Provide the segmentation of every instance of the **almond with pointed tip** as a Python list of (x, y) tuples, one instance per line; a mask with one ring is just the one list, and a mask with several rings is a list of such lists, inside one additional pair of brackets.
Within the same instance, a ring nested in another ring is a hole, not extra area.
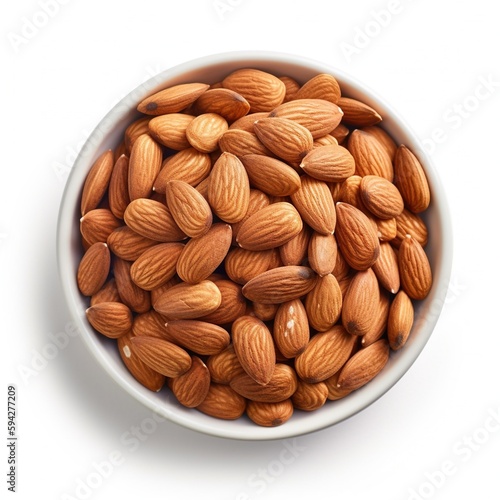
[(280, 352), (287, 358), (293, 358), (301, 353), (306, 347), (309, 341), (310, 335), (310, 331), (306, 309), (300, 299), (293, 299), (293, 300), (280, 304), (275, 317), (273, 327), (273, 337)]
[(301, 178), (301, 185), (300, 189), (291, 195), (292, 202), (304, 221), (313, 229), (321, 234), (331, 234), (335, 231), (337, 219), (335, 205), (328, 185), (323, 181), (318, 180), (304, 174)]
[(195, 116), (183, 113), (170, 113), (155, 117), (149, 120), (148, 125), (148, 132), (153, 139), (160, 144), (170, 149), (178, 151), (191, 147), (186, 135), (186, 131), (191, 122), (195, 119)]
[(293, 99), (323, 99), (336, 104), (338, 103), (341, 95), (341, 89), (336, 79), (331, 74), (321, 73), (309, 79), (309, 80), (302, 85), (295, 95)]
[(87, 243), (91, 245), (98, 242), (106, 242), (110, 234), (116, 229), (120, 227), (122, 223), (112, 213), (108, 208), (97, 208), (87, 212), (80, 220), (80, 232), (87, 242)]
[(401, 285), (410, 298), (417, 300), (422, 300), (428, 295), (432, 286), (432, 270), (427, 256), (422, 246), (416, 239), (408, 234), (399, 247), (398, 257)]
[(339, 375), (337, 385), (340, 389), (352, 391), (358, 389), (370, 381), (381, 372), (389, 359), (390, 352), (388, 343), (384, 338), (357, 352), (356, 352), (343, 367)]
[(332, 327), (339, 319), (342, 307), (342, 295), (340, 287), (335, 277), (331, 273), (319, 278), (315, 286), (307, 295), (305, 301), (305, 305), (310, 325), (316, 330), (322, 332), (326, 331)]
[(358, 100), (346, 97), (341, 97), (338, 102), (339, 107), (341, 108), (344, 114), (342, 122), (349, 125), (357, 127), (366, 127), (378, 124), (382, 121), (382, 118), (378, 112), (370, 106), (365, 103)]
[(149, 197), (152, 191), (155, 180), (161, 168), (162, 162), (162, 150), (160, 145), (148, 134), (143, 134), (137, 138), (132, 147), (129, 161), (128, 182), (128, 188), (130, 200)]
[(240, 129), (230, 129), (223, 134), (219, 140), (219, 146), (221, 151), (234, 154), (235, 156), (240, 157), (249, 154), (255, 154), (274, 157), (273, 153), (261, 142), (255, 133)]
[(306, 263), (308, 255), (308, 248), (312, 231), (306, 224), (303, 224), (301, 231), (291, 239), (279, 247), (279, 254), (283, 265), (303, 265)]
[(135, 336), (145, 336), (158, 338), (170, 341), (176, 343), (172, 337), (168, 335), (165, 326), (165, 319), (159, 313), (152, 309), (144, 313), (135, 315), (133, 320), (132, 331)]
[(210, 372), (211, 378), (214, 383), (223, 384), (228, 384), (235, 376), (246, 373), (238, 360), (232, 344), (230, 344), (223, 350), (220, 353), (212, 355), (207, 359), (207, 366)]
[(108, 192), (109, 206), (111, 211), (116, 218), (122, 219), (127, 206), (129, 204), (130, 200), (128, 189), (128, 181), (129, 159), (126, 155), (121, 155), (115, 163), (113, 169), (110, 180)]
[(357, 270), (365, 270), (369, 268), (374, 264), (378, 257), (380, 252), (380, 246), (378, 236), (372, 224), (368, 218), (362, 211), (351, 205), (343, 202), (338, 202), (336, 206), (337, 216), (337, 226), (336, 237), (339, 248), (348, 264), (353, 268)]
[(405, 208), (401, 214), (396, 217), (396, 236), (391, 242), (397, 249), (399, 247), (406, 237), (407, 233), (415, 239), (424, 247), (427, 243), (428, 239), (428, 231), (425, 221), (417, 214), (415, 214)]
[(133, 281), (131, 277), (131, 262), (129, 262), (119, 258), (115, 258), (113, 262), (113, 272), (121, 302), (127, 305), (134, 313), (144, 313), (150, 310), (151, 306), (151, 300), (149, 292), (141, 288), (136, 284)]
[(382, 242), (380, 245), (380, 253), (372, 268), (380, 284), (387, 290), (393, 294), (395, 294), (399, 291), (400, 283), (400, 279), (397, 254), (389, 242)]
[(213, 417), (226, 420), (235, 420), (241, 417), (245, 411), (246, 407), (246, 399), (240, 395), (229, 386), (215, 383), (211, 383), (207, 395), (202, 403), (196, 407), (201, 412)]
[(326, 182), (341, 182), (354, 174), (355, 170), (355, 162), (353, 157), (349, 151), (345, 148), (335, 144), (316, 147), (306, 155), (299, 166), (310, 176)]
[(292, 397), (293, 406), (298, 409), (304, 411), (314, 411), (322, 407), (328, 399), (328, 390), (327, 385), (323, 382), (313, 383), (315, 384), (308, 383), (302, 380), (298, 380), (298, 384), (297, 389)]
[(300, 89), (301, 85), (294, 79), (288, 76), (282, 76), (278, 78), (285, 84), (286, 90), (285, 97), (283, 102), (288, 102), (292, 100), (299, 89)]
[(310, 131), (298, 123), (285, 118), (264, 118), (254, 123), (254, 131), (260, 141), (273, 153), (280, 158), (288, 162), (296, 163), (300, 163), (307, 153), (313, 149), (313, 138)]
[(394, 350), (401, 349), (406, 343), (412, 329), (414, 318), (414, 310), (412, 302), (408, 295), (402, 290), (398, 292), (390, 307), (387, 326), (387, 333), (390, 347)]
[(89, 172), (86, 177), (83, 187), (81, 201), (81, 216), (98, 207), (108, 188), (114, 165), (113, 153), (111, 150), (107, 150), (99, 156), (93, 164)]
[(306, 295), (316, 285), (317, 276), (312, 269), (304, 266), (285, 266), (269, 270), (250, 280), (242, 289), (244, 296), (250, 300), (263, 303), (278, 304), (292, 300)]
[(120, 297), (116, 286), (116, 282), (114, 278), (109, 278), (106, 282), (100, 289), (91, 296), (90, 301), (90, 306), (95, 305), (101, 302), (120, 302)]
[(292, 204), (285, 202), (279, 202), (268, 206), (258, 211), (245, 220), (239, 229), (236, 239), (238, 245), (245, 249), (255, 251), (267, 250), (281, 246), (290, 240), (302, 230), (303, 225), (302, 220), (298, 212)]
[(186, 407), (193, 408), (200, 405), (204, 400), (208, 393), (210, 385), (210, 374), (206, 365), (199, 357), (193, 355), (191, 366), (186, 372), (179, 376), (172, 379), (169, 385), (174, 395), (181, 404)]
[(118, 338), (128, 333), (132, 327), (132, 312), (126, 305), (120, 302), (102, 302), (86, 309), (86, 316), (89, 322), (94, 329), (103, 335), (110, 338)]
[(384, 290), (380, 290), (378, 306), (376, 311), (373, 325), (369, 332), (362, 336), (361, 341), (361, 346), (366, 347), (377, 341), (383, 336), (387, 329), (388, 316), (391, 303), (391, 298), (388, 292)]
[(387, 152), (393, 162), (398, 148), (398, 147), (393, 139), (381, 126), (377, 125), (372, 125), (374, 126), (363, 127), (362, 130), (377, 139)]
[(193, 107), (199, 115), (209, 113), (217, 114), (229, 122), (233, 122), (247, 115), (250, 109), (250, 103), (240, 94), (232, 90), (225, 88), (209, 89), (198, 98)]
[(276, 357), (272, 336), (266, 325), (260, 320), (251, 316), (241, 316), (232, 324), (231, 333), (234, 349), (238, 359), (245, 372), (255, 381), (261, 385), (266, 385), (271, 379), (274, 373)]
[(186, 83), (173, 86), (155, 93), (142, 101), (137, 108), (139, 112), (149, 115), (162, 115), (170, 113), (176, 113), (182, 111), (195, 101), (209, 88), (209, 84), (199, 83)]
[(256, 251), (247, 250), (242, 248), (232, 248), (228, 253), (225, 259), (224, 264), (225, 270), (229, 278), (236, 283), (243, 285), (247, 283), (251, 279), (268, 270), (271, 263), (272, 255), (272, 250)]
[(77, 274), (77, 281), (78, 287), (81, 293), (86, 296), (91, 296), (97, 293), (103, 286), (107, 279), (110, 269), (111, 258), (109, 249), (106, 243), (99, 242), (91, 245), (82, 258), (79, 264)]
[(215, 113), (205, 113), (196, 117), (189, 125), (186, 130), (186, 137), (192, 147), (203, 153), (210, 153), (218, 149), (218, 142), (220, 138), (228, 129), (228, 123), (223, 117)]
[(131, 123), (126, 129), (124, 135), (124, 141), (126, 153), (129, 157), (133, 144), (140, 135), (144, 134), (149, 133), (149, 122), (151, 119), (151, 117), (148, 116), (139, 118)]
[(164, 329), (167, 335), (171, 338), (173, 342), (183, 347), (200, 355), (213, 355), (221, 352), (228, 347), (230, 340), (229, 334), (225, 329), (218, 325), (198, 320), (176, 320), (174, 321), (169, 321), (164, 325)]
[(252, 134), (254, 130), (253, 126), (256, 121), (263, 118), (268, 117), (269, 113), (267, 112), (259, 112), (257, 113), (252, 113), (244, 116), (235, 121), (229, 126), (229, 130), (233, 130), (236, 129), (248, 132)]
[(213, 280), (220, 293), (221, 298), (221, 302), (218, 308), (214, 311), (201, 317), (200, 320), (201, 320), (219, 325), (227, 325), (233, 322), (245, 313), (247, 305), (245, 298), (242, 293), (242, 287), (228, 279), (215, 279), (211, 277)]
[(258, 425), (265, 427), (276, 427), (282, 425), (292, 417), (294, 409), (294, 405), (290, 399), (288, 399), (276, 403), (248, 401), (246, 411), (248, 418)]
[(343, 389), (338, 387), (338, 378), (341, 372), (339, 371), (331, 377), (324, 381), (328, 391), (328, 397), (327, 395), (328, 400), (335, 401), (343, 398), (352, 392), (351, 390), (347, 389)]
[(334, 235), (324, 235), (313, 231), (308, 246), (308, 252), (309, 266), (321, 277), (332, 273), (336, 265), (338, 249), (336, 240)]
[(158, 242), (140, 235), (127, 226), (120, 226), (113, 231), (107, 238), (107, 243), (111, 251), (117, 256), (125, 260), (134, 261), (146, 250), (158, 244)]
[(364, 205), (372, 214), (381, 219), (391, 219), (400, 215), (404, 208), (404, 202), (398, 189), (393, 183), (382, 177), (374, 175), (366, 175), (361, 179), (360, 188), (360, 195)]

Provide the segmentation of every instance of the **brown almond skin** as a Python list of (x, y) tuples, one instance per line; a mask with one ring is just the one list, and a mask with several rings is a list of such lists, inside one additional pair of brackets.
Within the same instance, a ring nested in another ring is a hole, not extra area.
[(156, 372), (147, 365), (139, 358), (135, 352), (135, 349), (131, 342), (132, 335), (129, 333), (117, 339), (117, 347), (121, 358), (127, 368), (134, 378), (145, 387), (152, 391), (157, 392), (161, 390), (165, 382), (165, 376)]
[(307, 295), (305, 301), (305, 305), (310, 324), (315, 330), (322, 332), (326, 331), (332, 327), (339, 319), (342, 307), (342, 293), (339, 285), (336, 279), (331, 273), (322, 277), (319, 277), (315, 286)]
[(402, 288), (407, 293), (410, 298), (417, 300), (423, 300), (428, 294), (432, 286), (432, 272), (428, 258), (421, 244), (414, 238), (408, 234), (399, 247), (398, 260)]
[(245, 411), (247, 402), (245, 398), (240, 395), (229, 386), (215, 383), (211, 383), (207, 395), (202, 403), (196, 408), (200, 411), (210, 416), (226, 420), (235, 420), (241, 417)]
[(353, 268), (357, 270), (365, 270), (372, 266), (378, 258), (380, 251), (380, 246), (378, 236), (369, 219), (362, 211), (351, 205), (343, 202), (338, 202), (336, 206), (337, 216), (337, 224), (336, 237), (339, 248), (348, 264)]
[(105, 208), (97, 208), (87, 212), (80, 220), (80, 231), (84, 239), (91, 245), (98, 242), (106, 242), (110, 234), (122, 224), (120, 220), (115, 217), (109, 209)]
[(112, 174), (114, 162), (113, 157), (113, 153), (111, 150), (107, 150), (98, 157), (92, 166), (85, 180), (82, 193), (81, 204), (81, 216), (98, 207), (108, 188), (109, 182)]
[(307, 175), (301, 176), (301, 188), (291, 195), (292, 202), (304, 221), (313, 229), (321, 234), (331, 234), (335, 231), (337, 219), (336, 216), (336, 210), (330, 190), (328, 186), (325, 182), (313, 178)]
[(297, 92), (300, 88), (301, 87), (299, 83), (294, 79), (288, 76), (282, 76), (278, 78), (284, 83), (286, 88), (286, 92), (284, 100), (284, 102), (288, 102), (292, 100)]
[(398, 249), (401, 243), (405, 239), (407, 234), (408, 234), (415, 238), (424, 248), (428, 240), (428, 230), (424, 221), (418, 214), (415, 214), (405, 208), (402, 213), (396, 218), (397, 231), (396, 236), (391, 242)]
[(250, 316), (241, 316), (233, 323), (231, 331), (234, 349), (240, 364), (248, 375), (259, 384), (266, 385), (271, 379), (274, 373), (276, 356), (274, 349), (273, 339), (269, 330), (265, 324), (257, 318)]
[(109, 338), (118, 338), (128, 333), (132, 327), (132, 314), (129, 308), (124, 304), (120, 302), (103, 302), (87, 308), (86, 313), (87, 319), (95, 330)]
[(340, 371), (323, 382), (327, 386), (328, 394), (327, 399), (333, 401), (339, 400), (346, 396), (352, 392), (350, 389), (343, 389), (338, 387), (338, 380), (340, 373)]
[(258, 251), (253, 251), (240, 248), (232, 248), (227, 255), (224, 262), (225, 270), (229, 278), (236, 283), (243, 285), (247, 283), (251, 279), (268, 270), (270, 266), (272, 257), (272, 250)]
[(339, 107), (341, 108), (344, 114), (342, 122), (349, 125), (359, 127), (366, 127), (374, 125), (381, 122), (382, 118), (378, 112), (367, 104), (355, 99), (345, 97), (341, 97), (338, 102)]
[(300, 163), (307, 153), (313, 149), (313, 138), (311, 133), (308, 129), (293, 121), (285, 118), (264, 118), (254, 123), (254, 131), (260, 141), (273, 153), (280, 158), (288, 162), (296, 163)]
[(153, 337), (141, 336), (139, 337), (135, 336), (130, 340), (139, 358), (147, 365), (157, 372), (167, 377), (177, 377), (187, 372), (191, 366), (192, 362), (190, 355), (182, 348), (166, 340)]
[(228, 385), (235, 376), (246, 373), (245, 372), (237, 357), (232, 344), (231, 344), (225, 349), (217, 354), (210, 356), (207, 361), (207, 366), (209, 369), (212, 381), (215, 383)]
[(395, 294), (399, 291), (400, 285), (400, 279), (397, 255), (390, 243), (386, 242), (381, 242), (379, 255), (372, 268), (380, 284), (387, 290), (393, 294)]
[(387, 152), (392, 161), (394, 161), (396, 153), (398, 147), (390, 135), (380, 126), (375, 125), (373, 126), (363, 127), (362, 130), (377, 139)]
[(218, 308), (214, 311), (200, 318), (201, 320), (219, 325), (228, 325), (244, 314), (247, 306), (246, 300), (242, 293), (242, 287), (230, 280), (224, 279), (217, 279), (214, 282), (220, 293), (221, 298), (221, 302)]
[(219, 115), (229, 122), (233, 122), (247, 115), (250, 109), (250, 103), (240, 94), (232, 90), (224, 88), (210, 89), (200, 96), (194, 104), (194, 108), (198, 114), (204, 114), (211, 113)]
[(396, 350), (401, 349), (406, 343), (412, 329), (414, 318), (414, 311), (412, 301), (405, 292), (401, 290), (398, 293), (391, 304), (388, 318), (387, 329), (388, 338), (391, 349)]
[(299, 379), (297, 389), (292, 397), (293, 406), (297, 409), (304, 411), (314, 411), (322, 407), (328, 399), (328, 387), (324, 382), (320, 382), (313, 384), (311, 384)]
[(383, 336), (387, 329), (387, 325), (392, 296), (390, 296), (388, 292), (381, 290), (377, 310), (371, 330), (361, 338), (361, 346), (366, 347), (377, 341)]
[(301, 297), (311, 291), (316, 284), (317, 276), (312, 269), (304, 266), (287, 266), (275, 268), (265, 272), (249, 281), (242, 289), (243, 295), (250, 300), (267, 304), (278, 304)]
[(240, 158), (248, 154), (256, 154), (274, 157), (273, 153), (262, 143), (254, 132), (238, 129), (230, 129), (226, 132), (225, 132), (219, 140), (219, 146), (221, 151), (231, 153)]
[(326, 380), (339, 370), (349, 358), (356, 340), (356, 336), (350, 335), (342, 326), (338, 325), (333, 327), (328, 331), (315, 334), (311, 339), (303, 352), (295, 358), (295, 368), (299, 377), (306, 382), (311, 383), (316, 383)]
[(360, 185), (360, 195), (364, 205), (372, 214), (381, 219), (391, 219), (400, 215), (404, 208), (404, 203), (398, 188), (388, 180), (378, 176), (371, 175), (367, 175), (362, 178)]
[(427, 209), (430, 203), (431, 196), (429, 186), (425, 172), (420, 162), (410, 149), (403, 145), (400, 145), (395, 155), (394, 166), (394, 182), (401, 194), (406, 207), (413, 213), (420, 213)]
[(190, 147), (190, 144), (186, 136), (186, 131), (189, 125), (195, 118), (193, 115), (191, 115), (180, 113), (169, 113), (151, 119), (148, 124), (149, 133), (154, 140), (168, 148), (179, 151)]
[(209, 277), (223, 261), (227, 254), (231, 245), (232, 237), (232, 230), (229, 224), (217, 223), (212, 225), (207, 233), (197, 238), (192, 238), (184, 247), (178, 258), (176, 266), (177, 273), (182, 280), (192, 284), (197, 283)]
[(293, 415), (294, 407), (290, 399), (275, 403), (269, 403), (250, 401), (247, 403), (246, 414), (252, 421), (258, 425), (266, 427), (274, 427), (282, 425), (290, 419)]
[(246, 220), (252, 215), (263, 208), (270, 204), (270, 199), (268, 195), (259, 190), (255, 189), (250, 189), (249, 205), (247, 212), (241, 221), (236, 223), (232, 224), (233, 234), (233, 245), (237, 245), (236, 240), (238, 234), (241, 227)]
[(199, 406), (205, 399), (208, 393), (210, 386), (210, 374), (206, 365), (199, 357), (193, 355), (191, 366), (188, 371), (178, 377), (171, 379), (170, 388), (177, 399), (184, 407), (193, 408)]
[(210, 153), (217, 150), (219, 138), (228, 130), (228, 123), (223, 117), (215, 113), (205, 113), (196, 117), (188, 126), (186, 132), (186, 136), (189, 144), (202, 153)]
[(293, 358), (303, 352), (309, 342), (310, 332), (306, 310), (300, 299), (295, 299), (290, 301), (282, 303), (277, 310), (273, 326), (273, 337), (278, 348), (285, 358)]
[(330, 74), (321, 73), (313, 77), (303, 84), (294, 97), (294, 99), (323, 99), (336, 104), (338, 103), (341, 95), (341, 89), (336, 79)]
[(285, 202), (279, 202), (268, 206), (256, 212), (243, 222), (238, 232), (236, 239), (239, 246), (245, 249), (253, 251), (261, 251), (276, 248), (286, 243), (299, 233), (302, 229), (303, 225), (302, 220), (298, 212), (292, 204)]
[(230, 383), (230, 387), (242, 396), (253, 401), (274, 403), (286, 400), (292, 396), (297, 387), (297, 376), (293, 368), (285, 364), (277, 363), (274, 370), (271, 380), (264, 386), (260, 385), (251, 377), (247, 373), (234, 377)]
[(85, 253), (80, 262), (77, 273), (77, 281), (79, 289), (84, 296), (91, 296), (97, 293), (103, 286), (107, 279), (109, 273), (111, 260), (109, 249), (106, 243), (94, 243)]
[(343, 302), (342, 313), (342, 323), (349, 333), (360, 336), (367, 334), (373, 326), (379, 301), (379, 286), (378, 281), (372, 269), (371, 268), (364, 271), (358, 271), (352, 280), (350, 284)]
[(110, 209), (113, 215), (119, 219), (123, 219), (123, 215), (127, 206), (130, 201), (128, 190), (128, 181), (129, 159), (126, 155), (121, 155), (117, 160), (114, 165), (109, 184), (108, 196)]
[(124, 135), (124, 139), (126, 154), (128, 156), (130, 155), (131, 149), (136, 139), (141, 135), (149, 132), (148, 124), (151, 118), (148, 116), (142, 117), (132, 122), (126, 129)]
[(308, 247), (309, 266), (321, 277), (332, 273), (334, 269), (337, 258), (338, 249), (336, 240), (334, 235), (323, 235), (313, 231)]
[(131, 273), (131, 263), (119, 258), (114, 258), (113, 271), (118, 291), (121, 301), (129, 307), (133, 312), (140, 313), (147, 312), (151, 307), (151, 300), (149, 292), (141, 288), (132, 280)]
[(111, 278), (94, 294), (90, 297), (90, 306), (95, 305), (101, 302), (119, 302), (120, 298), (118, 292), (115, 279)]
[[(291, 239), (279, 247), (279, 254), (283, 265), (304, 265), (308, 255), (308, 248), (312, 231), (306, 224), (303, 224), (302, 230)], [(311, 267), (313, 267), (311, 263)], [(312, 268), (316, 271), (316, 269)]]
[(252, 113), (242, 117), (232, 123), (229, 128), (230, 130), (237, 129), (248, 132), (253, 133), (253, 126), (255, 122), (259, 119), (263, 118), (268, 117), (269, 113), (267, 112), (260, 112), (256, 113)]
[(389, 359), (389, 345), (385, 339), (382, 339), (355, 353), (343, 367), (339, 375), (337, 385), (340, 389), (352, 391), (358, 389), (370, 381), (381, 372)]
[(208, 189), (208, 200), (211, 207), (215, 214), (224, 221), (229, 223), (233, 223), (241, 221), (247, 212), (249, 204), (250, 192), (250, 185), (247, 173), (241, 161), (234, 155), (225, 151), (215, 163), (211, 171)]
[(327, 182), (340, 182), (355, 174), (355, 160), (349, 151), (342, 146), (333, 144), (317, 147), (308, 153), (303, 159), (300, 166), (305, 173), (319, 180)]
[(230, 337), (227, 331), (223, 328), (214, 324), (197, 320), (179, 320), (175, 321), (169, 321), (165, 324), (164, 329), (167, 335), (171, 338), (173, 342), (183, 347), (200, 355), (212, 355), (217, 354), (227, 348), (230, 342)]
[(158, 244), (158, 242), (145, 237), (137, 233), (127, 226), (120, 226), (113, 231), (107, 238), (107, 243), (113, 254), (125, 260), (134, 261), (139, 258), (142, 253)]
[(165, 319), (157, 312), (152, 309), (144, 313), (135, 315), (133, 320), (132, 331), (135, 336), (145, 336), (158, 338), (170, 341), (176, 343), (172, 337), (167, 332), (165, 325)]

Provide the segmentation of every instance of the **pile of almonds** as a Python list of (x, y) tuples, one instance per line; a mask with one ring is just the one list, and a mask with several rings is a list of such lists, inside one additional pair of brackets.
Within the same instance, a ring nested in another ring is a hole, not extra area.
[(275, 426), (286, 422), (295, 410), (311, 411), (351, 393), (373, 379), (385, 366), (392, 350), (403, 348), (413, 327), (413, 301), (426, 298), (432, 284), (432, 273), (425, 251), (428, 230), (420, 215), (430, 204), (430, 192), (424, 170), (415, 155), (404, 145), (398, 145), (380, 125), (382, 118), (376, 110), (361, 101), (343, 96), (335, 77), (322, 73), (301, 84), (292, 79), (249, 68), (235, 71), (216, 84), (190, 83), (173, 86), (148, 97), (137, 108), (144, 115), (129, 125), (117, 150), (104, 152), (93, 164), (82, 189), (80, 230), (85, 251), (76, 277), (81, 293), (91, 299), (86, 318), (97, 332), (116, 341), (119, 353), (131, 374), (148, 389), (159, 392), (166, 384), (181, 404), (221, 419), (236, 419), (245, 414), (258, 425)]

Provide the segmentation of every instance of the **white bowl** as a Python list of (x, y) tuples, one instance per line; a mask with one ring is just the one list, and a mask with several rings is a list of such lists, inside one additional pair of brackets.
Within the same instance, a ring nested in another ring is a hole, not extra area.
[[(249, 440), (263, 440), (293, 437), (331, 426), (359, 412), (374, 402), (393, 386), (407, 371), (422, 351), (434, 328), (444, 303), (450, 276), (452, 253), (451, 224), (445, 194), (436, 171), (416, 137), (394, 109), (365, 86), (337, 69), (326, 64), (294, 55), (268, 52), (231, 52), (200, 58), (167, 70), (138, 87), (116, 105), (103, 119), (90, 136), (76, 160), (66, 185), (60, 208), (57, 236), (58, 265), (64, 294), (70, 311), (88, 348), (109, 375), (132, 396), (163, 417), (188, 428), (215, 436)], [(85, 312), (89, 301), (79, 293), (76, 281), (77, 268), (82, 255), (79, 232), (80, 196), (85, 177), (96, 158), (105, 150), (117, 146), (127, 125), (139, 115), (136, 109), (137, 104), (148, 95), (174, 84), (196, 81), (214, 83), (232, 71), (246, 67), (252, 67), (268, 71), (278, 76), (289, 75), (301, 83), (319, 73), (330, 73), (339, 81), (344, 95), (359, 99), (375, 107), (383, 117), (383, 126), (398, 143), (404, 143), (417, 154), (426, 172), (431, 189), (432, 204), (423, 215), (429, 230), (429, 243), (426, 249), (433, 270), (434, 284), (428, 297), (416, 305), (413, 331), (405, 347), (399, 351), (393, 352), (387, 365), (377, 377), (365, 386), (339, 401), (329, 402), (316, 412), (296, 411), (291, 419), (280, 427), (266, 428), (258, 426), (245, 417), (232, 421), (219, 420), (192, 409), (187, 409), (179, 405), (166, 387), (158, 393), (151, 392), (138, 383), (130, 374), (120, 359), (114, 340), (107, 339), (93, 330), (86, 319)]]

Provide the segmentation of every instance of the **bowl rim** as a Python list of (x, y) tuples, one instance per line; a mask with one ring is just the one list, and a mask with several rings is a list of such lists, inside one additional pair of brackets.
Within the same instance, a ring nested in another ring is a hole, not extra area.
[[(219, 437), (244, 440), (269, 440), (295, 437), (324, 429), (353, 416), (375, 402), (397, 383), (411, 367), (423, 350), (431, 335), (444, 305), (451, 273), (453, 246), (451, 218), (444, 189), (436, 169), (429, 155), (422, 147), (416, 135), (396, 110), (383, 98), (366, 85), (339, 69), (321, 61), (289, 53), (269, 51), (230, 51), (199, 57), (167, 69), (138, 86), (112, 107), (97, 125), (86, 141), (76, 159), (67, 180), (60, 203), (56, 235), (56, 251), (59, 279), (69, 311), (89, 351), (108, 374), (119, 386), (148, 408), (162, 417), (192, 430)], [(137, 114), (135, 107), (138, 101), (150, 94), (182, 80), (192, 72), (206, 71), (218, 65), (235, 65), (241, 67), (269, 67), (273, 63), (306, 68), (308, 72), (329, 73), (341, 82), (341, 87), (363, 96), (366, 103), (374, 102), (385, 117), (384, 124), (396, 128), (405, 135), (405, 142), (421, 161), (432, 189), (432, 203), (439, 219), (436, 223), (442, 232), (439, 253), (439, 272), (434, 275), (434, 283), (421, 319), (413, 328), (419, 328), (419, 334), (412, 339), (411, 348), (391, 353), (393, 357), (397, 357), (398, 369), (381, 373), (371, 382), (335, 404), (335, 411), (320, 413), (324, 408), (301, 416), (294, 422), (295, 416), (282, 426), (270, 428), (261, 427), (251, 423), (237, 424), (203, 415), (200, 411), (181, 409), (170, 394), (159, 404), (154, 399), (157, 394), (147, 390), (123, 374), (123, 366), (119, 369), (102, 342), (87, 322), (77, 286), (71, 254), (79, 249), (72, 247), (70, 236), (75, 223), (74, 205), (79, 200), (82, 182), (96, 157), (103, 151), (99, 150), (111, 126)]]

